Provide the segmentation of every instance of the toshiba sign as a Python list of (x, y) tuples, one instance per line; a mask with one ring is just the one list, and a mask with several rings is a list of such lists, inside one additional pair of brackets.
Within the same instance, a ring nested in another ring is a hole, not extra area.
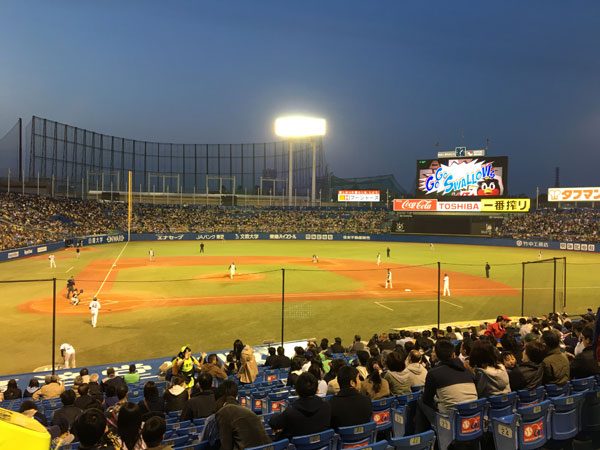
[(467, 201), (463, 202), (453, 201), (446, 202), (437, 202), (437, 211), (459, 211), (480, 212), (481, 208), (480, 202), (471, 202)]
[(396, 211), (437, 211), (438, 200), (434, 199), (393, 199), (393, 210)]

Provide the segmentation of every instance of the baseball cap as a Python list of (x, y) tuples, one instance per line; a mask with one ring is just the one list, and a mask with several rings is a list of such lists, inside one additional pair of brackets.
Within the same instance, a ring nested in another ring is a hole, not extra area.
[(509, 316), (503, 315), (501, 316), (503, 320), (511, 322), (510, 321), (512, 320), (508, 317)]

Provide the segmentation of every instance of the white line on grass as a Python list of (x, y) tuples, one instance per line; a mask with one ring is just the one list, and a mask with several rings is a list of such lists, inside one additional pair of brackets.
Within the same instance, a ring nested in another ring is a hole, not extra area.
[(71, 271), (74, 267), (69, 267), (71, 268), (67, 269), (65, 273), (67, 273)]
[(111, 266), (107, 274), (101, 284), (98, 290), (94, 296), (95, 297), (97, 297), (111, 273), (113, 268), (117, 265), (116, 264), (124, 251), (128, 244), (128, 240)]
[(456, 304), (443, 299), (441, 299), (441, 302), (447, 303), (456, 307), (463, 309), (463, 306), (458, 305)]
[[(428, 303), (437, 303), (437, 300), (423, 300), (408, 299), (404, 300), (383, 300), (379, 302), (373, 302), (383, 307), (389, 309), (391, 309), (380, 303), (417, 303), (421, 302)], [(447, 303), (453, 306), (463, 309), (463, 306), (461, 306), (443, 299), (441, 299), (441, 302)]]
[(379, 302), (373, 302), (377, 305), (386, 309), (391, 310), (389, 311), (394, 311), (393, 309), (388, 307), (384, 305)]

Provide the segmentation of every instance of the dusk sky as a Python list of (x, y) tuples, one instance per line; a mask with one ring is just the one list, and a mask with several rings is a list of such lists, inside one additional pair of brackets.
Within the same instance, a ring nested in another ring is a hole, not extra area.
[(425, 1), (248, 1), (40, 1), (2, 0), (0, 7), (0, 137), (21, 117), (27, 122), (35, 115), (109, 134), (136, 139), (183, 143), (229, 143), (273, 141), (273, 119), (281, 114), (304, 113), (327, 118), (329, 131), (325, 141), (326, 158), (334, 174), (345, 178), (393, 173), (404, 188), (414, 189), (416, 159), (434, 157), (436, 152), (460, 145), (481, 149), (490, 138), (489, 155), (509, 155), (509, 193), (534, 195), (536, 186), (545, 189), (554, 183), (554, 167), (560, 166), (562, 186), (600, 186), (600, 1)]

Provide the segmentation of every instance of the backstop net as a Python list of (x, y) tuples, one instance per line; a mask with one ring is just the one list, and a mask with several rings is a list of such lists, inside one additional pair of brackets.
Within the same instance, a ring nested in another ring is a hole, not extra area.
[(566, 257), (556, 257), (548, 259), (543, 259), (536, 261), (522, 262), (522, 315), (527, 316), (536, 316), (545, 315), (551, 312), (557, 312), (564, 311), (567, 305), (566, 290)]

